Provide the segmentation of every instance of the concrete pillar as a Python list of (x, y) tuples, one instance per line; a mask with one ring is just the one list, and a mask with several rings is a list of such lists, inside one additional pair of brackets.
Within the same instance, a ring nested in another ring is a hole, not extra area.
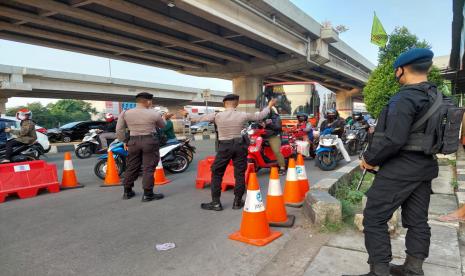
[(255, 107), (255, 103), (258, 95), (262, 92), (263, 82), (263, 78), (254, 76), (252, 77), (238, 77), (233, 79), (233, 93), (240, 96), (239, 109), (243, 111), (250, 112), (254, 112), (258, 110)]
[(8, 102), (8, 98), (0, 98), (0, 115), (2, 115), (6, 114), (6, 103)]
[(339, 112), (341, 117), (346, 118), (352, 115), (353, 109), (353, 104), (352, 97), (357, 95), (361, 93), (358, 89), (354, 89), (352, 90), (338, 90), (336, 93), (336, 108)]

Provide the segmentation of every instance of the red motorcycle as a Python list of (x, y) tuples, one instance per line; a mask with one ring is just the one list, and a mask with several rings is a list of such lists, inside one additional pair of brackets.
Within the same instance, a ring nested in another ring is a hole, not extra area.
[[(250, 143), (248, 149), (248, 154), (247, 158), (249, 163), (253, 163), (257, 172), (260, 168), (268, 168), (278, 166), (276, 158), (268, 142), (262, 138), (266, 131), (261, 125), (257, 123), (252, 123), (247, 129), (247, 133), (250, 139)], [(281, 148), (280, 150), (285, 159), (287, 159), (295, 154), (296, 150), (295, 143), (295, 138), (290, 134), (285, 134), (281, 136), (282, 142)]]

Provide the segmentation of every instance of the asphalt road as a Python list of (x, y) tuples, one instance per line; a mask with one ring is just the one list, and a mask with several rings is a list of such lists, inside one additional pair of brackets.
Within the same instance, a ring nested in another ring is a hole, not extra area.
[[(204, 211), (200, 209), (200, 203), (210, 201), (210, 192), (208, 188), (203, 190), (195, 189), (195, 180), (198, 160), (213, 154), (213, 142), (207, 141), (194, 142), (198, 149), (195, 160), (184, 174), (166, 176), (173, 181), (157, 190), (165, 194), (165, 200), (146, 203), (140, 201), (142, 190), (140, 180), (136, 184), (137, 197), (125, 201), (121, 200), (122, 187), (103, 188), (99, 186), (102, 182), (93, 174), (93, 167), (96, 162), (95, 158), (85, 160), (73, 159), (79, 182), (86, 186), (81, 189), (67, 190), (54, 194), (42, 193), (37, 197), (22, 200), (11, 198), (0, 206), (0, 275), (254, 275), (279, 252), (290, 238), (291, 229), (279, 229), (285, 235), (265, 247), (255, 247), (227, 239), (228, 235), (240, 228), (241, 212), (232, 210), (233, 193), (229, 190), (223, 194), (222, 201), (225, 208), (223, 212)], [(319, 170), (312, 161), (307, 161), (306, 166), (310, 181), (314, 183), (330, 174)], [(175, 242), (177, 248), (167, 251), (159, 252), (155, 250), (155, 243)], [(63, 155), (49, 155), (47, 161), (57, 164), (60, 179), (63, 165)], [(263, 195), (266, 195), (268, 171), (264, 169), (258, 173)], [(304, 219), (301, 214), (301, 210), (288, 208), (288, 212), (297, 215), (297, 224), (301, 224)]]

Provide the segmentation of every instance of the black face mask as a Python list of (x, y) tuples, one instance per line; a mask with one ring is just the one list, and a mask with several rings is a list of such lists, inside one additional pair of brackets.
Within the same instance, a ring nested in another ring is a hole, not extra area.
[(400, 83), (400, 80), (403, 75), (404, 75), (404, 71), (403, 67), (400, 67), (401, 71), (401, 73), (398, 77), (397, 74), (395, 77), (397, 82)]

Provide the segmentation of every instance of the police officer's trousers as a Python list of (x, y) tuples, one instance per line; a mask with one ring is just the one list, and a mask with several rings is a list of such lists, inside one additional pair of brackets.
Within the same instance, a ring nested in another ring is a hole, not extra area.
[(403, 227), (408, 229), (405, 240), (406, 252), (409, 255), (420, 259), (424, 259), (428, 257), (431, 233), (428, 223), (428, 210), (430, 201), (431, 187), (431, 181), (407, 181), (390, 179), (379, 175), (375, 179), (373, 185), (367, 193), (367, 203), (364, 212), (364, 220), (363, 220), (365, 239), (365, 244), (369, 257), (368, 264), (383, 263), (389, 263), (392, 259), (390, 239), (387, 222), (390, 220), (394, 212), (400, 207), (402, 211), (402, 223)]
[(245, 191), (245, 174), (247, 167), (247, 161), (248, 145), (244, 142), (242, 138), (233, 139), (224, 141), (219, 141), (217, 154), (214, 162), (211, 167), (212, 177), (211, 189), (212, 201), (219, 201), (221, 194), (221, 185), (224, 174), (230, 160), (232, 160), (234, 167), (235, 186), (234, 193), (236, 197), (242, 197)]
[(129, 142), (127, 143), (128, 147), (127, 167), (123, 183), (125, 188), (132, 188), (140, 173), (141, 167), (142, 166), (143, 175), (142, 180), (143, 189), (147, 191), (152, 191), (154, 184), (154, 172), (160, 158), (158, 141), (155, 140), (152, 135), (146, 135), (144, 136), (131, 136)]

